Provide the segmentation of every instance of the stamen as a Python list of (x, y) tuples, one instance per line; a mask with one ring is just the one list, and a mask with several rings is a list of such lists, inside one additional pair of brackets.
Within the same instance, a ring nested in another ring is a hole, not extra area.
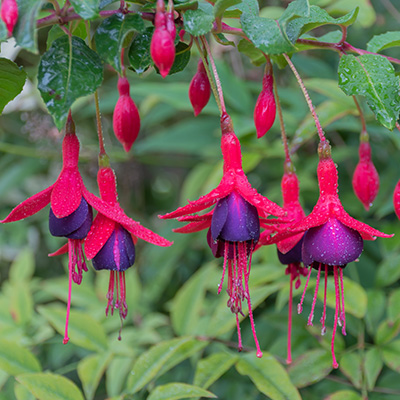
[(65, 328), (65, 332), (63, 340), (63, 344), (67, 344), (69, 340), (68, 332), (68, 328), (70, 311), (71, 300), (72, 284), (72, 245), (71, 240), (68, 240), (69, 260), (69, 269), (68, 267), (69, 273), (69, 280), (68, 295), (67, 308), (66, 317)]
[(287, 364), (291, 364), (292, 360), (291, 349), (291, 344), (292, 322), (292, 312), (293, 290), (293, 281), (295, 274), (293, 271), (293, 265), (289, 263), (290, 272), (291, 270), (290, 277), (289, 295), (288, 310), (288, 326), (287, 347), (287, 357), (286, 362)]
[(314, 317), (314, 311), (317, 297), (319, 286), (320, 277), (321, 269), (321, 262), (319, 265), (317, 277), (316, 281), (316, 285), (313, 300), (312, 307), (309, 316), (307, 324), (309, 326), (313, 326), (312, 322)]
[(218, 287), (218, 294), (220, 294), (222, 289), (223, 284), (226, 270), (226, 266), (228, 258), (229, 250), (229, 242), (225, 241), (224, 246), (224, 257), (223, 270), (222, 274), (221, 281)]
[(339, 266), (340, 274), (340, 278), (341, 292), (342, 306), (342, 310), (340, 318), (341, 318), (343, 324), (342, 329), (342, 333), (345, 337), (346, 335), (346, 327), (345, 312), (344, 293), (343, 274), (343, 268), (340, 268)]
[(327, 286), (328, 272), (328, 268), (326, 264), (325, 267), (325, 277), (324, 282), (325, 280), (324, 293), (323, 312), (323, 314), (320, 320), (320, 321), (322, 324), (321, 335), (325, 335), (326, 333), (325, 320), (326, 322), (326, 311), (327, 293)]
[(298, 304), (297, 309), (298, 314), (301, 314), (303, 310), (302, 304), (303, 304), (304, 299), (305, 295), (308, 285), (310, 277), (312, 271), (312, 267), (310, 265), (310, 269), (307, 278), (306, 282), (301, 299), (300, 303)]
[(339, 307), (340, 299), (339, 294), (338, 279), (338, 275), (337, 266), (333, 266), (334, 270), (335, 292), (335, 304), (336, 302), (335, 310), (335, 314), (333, 330), (331, 344), (331, 350), (333, 362), (332, 361), (333, 368), (337, 369), (339, 365), (338, 364), (335, 356), (334, 349), (334, 343), (337, 327), (339, 311)]
[(113, 308), (114, 292), (114, 272), (112, 269), (110, 272), (109, 286), (107, 296), (108, 301), (105, 313), (107, 317), (110, 309), (111, 311), (111, 315), (113, 315), (114, 307)]
[(238, 314), (236, 314), (237, 333), (238, 335), (238, 350), (240, 353), (243, 349), (241, 334), (239, 318)]

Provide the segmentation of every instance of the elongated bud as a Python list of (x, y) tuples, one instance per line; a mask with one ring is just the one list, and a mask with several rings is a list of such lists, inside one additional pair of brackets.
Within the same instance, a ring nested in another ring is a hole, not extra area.
[(18, 8), (16, 0), (3, 0), (1, 4), (1, 17), (4, 22), (6, 26), (10, 37), (11, 36), (18, 19)]
[(263, 85), (262, 90), (257, 100), (256, 105), (254, 111), (254, 121), (256, 128), (257, 133), (257, 137), (260, 138), (265, 135), (272, 126), (275, 120), (276, 112), (276, 105), (275, 98), (273, 92), (273, 75), (270, 73), (266, 73), (263, 78)]
[(354, 192), (365, 208), (368, 211), (379, 191), (379, 176), (371, 158), (371, 148), (368, 141), (361, 141), (359, 148), (359, 161), (354, 172), (352, 182)]
[(397, 216), (400, 220), (400, 180), (399, 180), (395, 188), (393, 197), (394, 209)]
[(211, 88), (210, 83), (203, 64), (201, 58), (198, 63), (197, 71), (192, 80), (190, 84), (189, 91), (189, 98), (191, 103), (194, 110), (194, 114), (196, 117), (207, 104), (209, 100), (211, 92)]
[(125, 151), (128, 152), (131, 148), (137, 137), (140, 129), (140, 117), (136, 106), (130, 95), (130, 86), (128, 80), (121, 76), (118, 81), (118, 88), (120, 96), (115, 107), (113, 117), (113, 127), (116, 138), (118, 139), (123, 146)]

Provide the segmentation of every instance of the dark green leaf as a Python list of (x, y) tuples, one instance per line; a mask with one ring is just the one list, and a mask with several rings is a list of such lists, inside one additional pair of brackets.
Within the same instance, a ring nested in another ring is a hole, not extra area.
[(82, 39), (73, 36), (71, 40), (72, 47), (68, 36), (58, 38), (54, 41), (50, 49), (43, 55), (39, 66), (38, 79), (38, 87), (41, 93), (43, 99), (49, 111), (52, 115), (59, 131), (65, 123), (69, 110), (76, 99), (93, 93), (101, 84), (103, 77), (103, 69), (101, 61), (98, 55), (86, 45)]
[(18, 0), (18, 20), (13, 32), (15, 38), (18, 45), (36, 54), (38, 53), (37, 41), (37, 37), (36, 20), (39, 12), (45, 0)]
[(126, 14), (118, 13), (104, 20), (97, 29), (94, 37), (96, 45), (96, 48), (99, 54), (105, 61), (111, 65), (122, 75), (121, 56), (121, 51), (124, 46), (124, 42), (127, 35), (135, 31), (139, 32), (143, 32), (145, 28), (142, 18), (137, 14)]
[(226, 9), (233, 6), (241, 3), (243, 1), (241, 0), (217, 0), (214, 5), (214, 14), (215, 18), (222, 18), (223, 15)]
[(375, 386), (376, 381), (382, 369), (383, 365), (382, 356), (380, 351), (377, 347), (373, 347), (365, 351), (364, 367), (364, 371), (368, 390), (372, 390)]
[(395, 74), (393, 66), (384, 56), (366, 54), (358, 57), (351, 55), (342, 56), (338, 69), (339, 78), (339, 87), (348, 95), (361, 95), (365, 97), (369, 106), (376, 116), (378, 120), (382, 125), (391, 130), (394, 128), (400, 112), (399, 79)]
[(400, 289), (396, 289), (390, 294), (388, 302), (388, 306), (387, 310), (388, 318), (391, 322), (393, 322), (399, 318), (400, 314)]
[(175, 50), (176, 54), (174, 62), (169, 72), (169, 75), (171, 75), (179, 72), (185, 69), (190, 59), (190, 55), (191, 55), (189, 46), (183, 42), (179, 42), (176, 46)]
[(350, 390), (342, 390), (334, 393), (324, 398), (324, 400), (362, 400), (361, 396), (355, 392)]
[(383, 321), (379, 326), (376, 334), (376, 338), (375, 339), (377, 344), (380, 345), (388, 343), (398, 336), (400, 332), (400, 316), (394, 323), (387, 320)]
[(311, 350), (297, 358), (295, 360), (288, 368), (289, 375), (292, 382), (295, 386), (300, 388), (308, 386), (321, 380), (327, 376), (332, 369), (332, 357), (330, 352), (322, 349), (318, 349), (314, 350)]
[(388, 32), (379, 35), (375, 35), (367, 44), (367, 49), (368, 51), (376, 53), (388, 48), (400, 46), (400, 31), (394, 31), (392, 32)]
[(204, 2), (200, 2), (199, 5), (199, 9), (195, 10), (189, 10), (185, 12), (184, 17), (184, 28), (190, 35), (197, 36), (204, 35), (211, 31), (213, 24), (214, 18), (212, 5)]
[(182, 383), (170, 383), (165, 385), (159, 386), (154, 389), (147, 398), (147, 400), (174, 400), (191, 398), (196, 397), (217, 398), (214, 394), (206, 390), (196, 386)]
[(354, 387), (360, 389), (362, 385), (363, 373), (363, 359), (359, 353), (355, 352), (351, 352), (349, 353), (345, 353), (341, 358), (339, 364), (340, 369), (343, 373), (352, 383)]
[(391, 253), (387, 254), (377, 270), (376, 278), (376, 282), (378, 286), (387, 286), (397, 281), (400, 277), (400, 255), (396, 251)]
[(400, 340), (397, 340), (393, 342), (384, 346), (383, 349), (383, 359), (386, 365), (395, 371), (399, 373), (400, 373)]
[(41, 371), (41, 367), (38, 360), (36, 358), (28, 349), (10, 341), (0, 340), (0, 369), (6, 372), (10, 375), (18, 375), (23, 373), (32, 372), (37, 372)]
[(81, 392), (75, 384), (70, 380), (60, 375), (48, 373), (30, 373), (28, 374), (19, 375), (16, 379), (32, 393), (36, 398), (41, 399), (64, 400), (85, 400)]
[(198, 7), (198, 1), (196, 0), (187, 0), (189, 1), (184, 1), (180, 3), (175, 3), (174, 8), (174, 9), (178, 11), (182, 11), (189, 10), (189, 9), (196, 10)]
[(4, 108), (7, 103), (15, 98), (22, 90), (25, 83), (26, 78), (26, 74), (24, 70), (19, 68), (15, 63), (8, 59), (4, 58), (0, 58), (0, 115)]
[(221, 376), (227, 372), (238, 359), (238, 355), (234, 355), (230, 353), (215, 353), (199, 361), (197, 365), (194, 380), (194, 384), (203, 388), (207, 388), (217, 381)]
[(150, 52), (150, 48), (151, 40), (153, 34), (154, 28), (149, 26), (143, 33), (137, 35), (134, 39), (129, 49), (128, 57), (131, 65), (138, 74), (143, 73), (152, 64), (152, 60)]
[(74, 8), (75, 12), (81, 16), (84, 20), (87, 20), (95, 18), (99, 16), (99, 0), (70, 0), (71, 3)]
[(5, 24), (0, 17), (0, 43), (7, 40), (8, 38), (8, 31)]
[(382, 290), (371, 290), (371, 289), (367, 291), (367, 299), (368, 303), (367, 308), (367, 312), (365, 316), (367, 327), (370, 334), (374, 334), (383, 315), (386, 309), (386, 298)]
[(301, 400), (300, 394), (290, 380), (285, 370), (277, 360), (271, 355), (264, 352), (262, 359), (256, 359), (254, 352), (241, 357), (240, 361), (236, 364), (236, 368), (241, 375), (247, 375), (252, 381), (260, 392), (264, 394), (273, 400), (280, 400), (284, 399), (289, 400)]

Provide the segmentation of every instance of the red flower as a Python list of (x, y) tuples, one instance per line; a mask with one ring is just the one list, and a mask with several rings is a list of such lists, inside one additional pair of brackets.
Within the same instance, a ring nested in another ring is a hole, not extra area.
[[(101, 198), (103, 202), (96, 205), (99, 212), (94, 220), (91, 228), (85, 240), (84, 247), (88, 260), (92, 259), (95, 270), (106, 269), (110, 270), (110, 282), (107, 296), (108, 302), (106, 309), (106, 316), (111, 308), (111, 315), (114, 309), (118, 309), (122, 321), (127, 315), (125, 278), (125, 270), (134, 264), (135, 256), (135, 244), (138, 238), (159, 246), (169, 246), (173, 244), (126, 216), (119, 204), (117, 198), (116, 178), (113, 170), (109, 167), (101, 167), (98, 172), (97, 180)], [(114, 285), (116, 289), (116, 299), (114, 299)]]
[[(189, 202), (189, 204), (163, 216), (160, 218), (177, 218), (181, 221), (190, 222), (186, 226), (173, 230), (182, 233), (190, 233), (210, 228), (208, 234), (209, 244), (216, 257), (224, 257), (224, 263), (222, 277), (218, 292), (221, 291), (227, 264), (228, 264), (228, 290), (229, 298), (228, 305), (236, 315), (239, 341), (239, 351), (242, 347), (240, 333), (238, 314), (242, 313), (241, 304), (245, 298), (248, 303), (250, 320), (257, 349), (257, 357), (263, 356), (256, 336), (249, 292), (248, 282), (251, 265), (251, 256), (259, 237), (260, 225), (268, 215), (282, 216), (286, 214), (283, 209), (268, 199), (258, 194), (256, 190), (251, 187), (242, 168), (240, 143), (234, 132), (230, 117), (225, 112), (221, 118), (221, 127), (222, 133), (221, 146), (224, 162), (223, 177), (219, 185), (208, 194), (195, 201)], [(214, 209), (204, 215), (188, 215), (198, 212), (214, 205), (216, 205)], [(233, 229), (234, 225), (238, 229)]]

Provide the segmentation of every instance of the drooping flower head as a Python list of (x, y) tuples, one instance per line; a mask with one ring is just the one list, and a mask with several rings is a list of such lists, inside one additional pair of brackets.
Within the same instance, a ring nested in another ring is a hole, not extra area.
[(211, 88), (209, 80), (206, 72), (204, 66), (203, 61), (200, 59), (198, 62), (197, 72), (193, 77), (190, 84), (189, 89), (189, 98), (192, 105), (194, 111), (194, 115), (197, 116), (207, 104), (209, 100), (211, 93)]
[(101, 198), (104, 202), (103, 206), (98, 209), (99, 211), (86, 238), (84, 246), (87, 258), (92, 260), (93, 265), (96, 270), (110, 270), (109, 286), (107, 296), (108, 301), (106, 309), (106, 316), (110, 311), (113, 315), (114, 309), (118, 309), (122, 324), (127, 315), (125, 271), (133, 265), (135, 260), (135, 244), (138, 238), (160, 246), (170, 246), (172, 243), (154, 233), (128, 217), (121, 208), (118, 202), (117, 195), (116, 178), (113, 170), (108, 166), (104, 166), (99, 169), (97, 179)]
[[(221, 292), (226, 270), (228, 266), (228, 306), (236, 316), (238, 332), (239, 350), (242, 349), (238, 314), (242, 314), (242, 301), (247, 300), (249, 311), (249, 316), (257, 349), (257, 356), (261, 358), (262, 354), (256, 336), (248, 284), (252, 253), (260, 235), (260, 226), (268, 215), (285, 216), (284, 210), (251, 187), (242, 168), (240, 143), (234, 132), (231, 120), (228, 114), (224, 113), (221, 118), (221, 128), (222, 132), (221, 145), (224, 163), (223, 170), (223, 177), (218, 186), (209, 193), (195, 201), (188, 202), (189, 204), (163, 216), (160, 218), (176, 218), (180, 221), (189, 222), (189, 224), (181, 228), (175, 229), (175, 232), (186, 233), (196, 232), (208, 228), (208, 242), (215, 257), (224, 257), (222, 277), (217, 293)], [(216, 206), (210, 211), (202, 215), (191, 215), (214, 205)]]

